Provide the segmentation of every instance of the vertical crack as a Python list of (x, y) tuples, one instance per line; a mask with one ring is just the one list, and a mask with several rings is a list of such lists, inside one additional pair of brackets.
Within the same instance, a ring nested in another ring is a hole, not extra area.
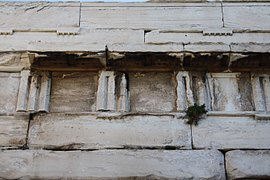
[(79, 28), (81, 25), (81, 7), (82, 3), (80, 1), (79, 14)]
[(190, 125), (191, 135), (191, 148), (194, 149), (193, 136), (193, 132), (192, 125)]
[(224, 28), (225, 27), (224, 16), (224, 10), (222, 1), (220, 2), (221, 4), (221, 8), (222, 22), (222, 27)]
[(29, 135), (30, 127), (31, 120), (33, 120), (33, 115), (35, 115), (31, 113), (30, 115), (29, 113), (29, 118), (27, 128), (26, 138), (25, 143), (22, 147), (22, 149), (29, 149), (28, 144)]
[(230, 179), (228, 177), (226, 162), (226, 154), (227, 152), (220, 150), (219, 150), (223, 155), (224, 160), (223, 158), (224, 163), (224, 167), (225, 175), (226, 180)]

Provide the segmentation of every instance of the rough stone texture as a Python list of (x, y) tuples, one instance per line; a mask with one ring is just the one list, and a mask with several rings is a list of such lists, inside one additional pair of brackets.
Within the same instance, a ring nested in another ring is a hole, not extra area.
[(32, 151), (29, 150), (25, 151), (6, 151), (0, 152), (0, 178), (15, 179), (19, 178), (50, 179), (59, 179), (63, 178), (74, 179), (115, 179), (119, 178), (128, 179), (156, 179), (203, 179), (224, 180), (225, 178), (224, 165), (224, 159), (222, 153), (214, 150), (180, 151), (168, 151), (146, 150), (131, 151), (125, 150), (105, 150), (85, 152), (79, 151), (60, 152), (44, 151)]
[(0, 147), (5, 148), (15, 147), (19, 147), (25, 144), (26, 143), (26, 139), (28, 124), (29, 119), (27, 115), (20, 115), (22, 116), (16, 115), (18, 116), (0, 116)]
[(230, 45), (221, 43), (204, 43), (206, 44), (202, 43), (198, 42), (198, 43), (184, 45), (184, 51), (191, 52), (228, 52), (232, 49), (230, 49)]
[(215, 111), (251, 111), (254, 109), (252, 104), (252, 100), (251, 95), (252, 97), (250, 78), (249, 79), (249, 74), (245, 73), (209, 73), (208, 75), (209, 87), (210, 85), (211, 102), (212, 110)]
[(51, 102), (50, 105), (50, 112), (84, 112), (95, 111), (95, 96), (97, 80), (97, 73), (87, 73), (65, 72), (63, 73), (53, 73), (52, 78)]
[(18, 91), (19, 87), (20, 79), (20, 74), (18, 73), (6, 73), (0, 72), (0, 114), (10, 113), (14, 113), (16, 108), (17, 98)]
[(224, 24), (226, 28), (228, 28), (240, 30), (248, 29), (249, 30), (269, 30), (270, 28), (270, 23), (265, 23), (270, 21), (269, 3), (250, 3), (246, 4), (242, 3), (223, 3), (224, 20)]
[(0, 56), (0, 71), (15, 72), (19, 72), (22, 68), (20, 63), (21, 53), (17, 53), (14, 52), (10, 53), (1, 53)]
[[(139, 4), (134, 4), (127, 6), (111, 5), (96, 7), (92, 4), (83, 3), (82, 8), (81, 23), (81, 27), (109, 28), (134, 29), (199, 29), (210, 27), (222, 27), (221, 14), (221, 10), (220, 3), (198, 3), (194, 4), (190, 3), (184, 4), (176, 4), (172, 5), (164, 4), (145, 5)], [(107, 16), (110, 15), (110, 18)]]
[(171, 73), (129, 73), (129, 83), (130, 95), (131, 111), (138, 112), (168, 112), (173, 111), (176, 107), (176, 103), (175, 101), (176, 97), (176, 93), (173, 74)]
[(269, 179), (270, 177), (270, 151), (268, 150), (247, 151), (243, 151), (237, 150), (235, 151), (231, 151), (226, 153), (226, 168), (229, 180), (230, 179), (236, 179), (240, 178), (246, 179), (244, 178), (251, 179)]
[(0, 41), (2, 42), (0, 45), (1, 51), (15, 51), (13, 50), (21, 51), (25, 51), (29, 50), (36, 51), (90, 51), (95, 52), (104, 51), (106, 44), (115, 43), (131, 43), (129, 44), (138, 43), (143, 44), (144, 40), (144, 34), (143, 30), (125, 30), (123, 29), (119, 30), (89, 29), (81, 29), (78, 31), (78, 35), (59, 35), (55, 32), (15, 32), (14, 34), (6, 36), (0, 36)]
[(270, 52), (270, 43), (267, 43), (267, 41), (264, 43), (238, 43), (240, 44), (236, 43), (232, 43), (230, 47), (231, 47), (231, 51), (234, 52), (260, 52), (265, 53)]
[(1, 22), (0, 24), (1, 28), (5, 27), (22, 30), (27, 29), (38, 29), (38, 30), (42, 29), (46, 30), (47, 29), (56, 29), (59, 27), (74, 27), (79, 26), (79, 22), (80, 4), (78, 3), (59, 3), (37, 2), (31, 3), (7, 3), (3, 5), (0, 5), (0, 16)]
[(270, 142), (269, 140), (270, 136), (269, 131), (270, 133), (270, 125), (269, 121), (262, 121), (264, 120), (257, 121), (250, 117), (246, 117), (242, 116), (243, 117), (224, 116), (220, 115), (220, 117), (216, 116), (210, 116), (200, 121), (198, 126), (193, 126), (192, 129), (193, 144), (195, 148), (203, 148), (226, 149), (265, 149), (270, 148)]
[[(148, 43), (179, 43), (190, 44), (195, 43), (199, 44), (206, 45), (210, 43), (222, 44), (226, 44), (228, 45), (232, 43), (264, 43), (268, 41), (266, 40), (270, 40), (270, 34), (268, 33), (234, 33), (231, 35), (204, 35), (203, 33), (199, 32), (194, 33), (188, 32), (176, 32), (152, 31), (148, 33), (147, 33), (145, 37), (145, 42)], [(216, 33), (227, 32), (221, 28), (216, 29)]]
[(65, 149), (89, 149), (112, 148), (122, 148), (128, 146), (157, 147), (174, 146), (185, 149), (191, 148), (191, 140), (190, 127), (181, 119), (176, 119), (170, 116), (150, 116), (152, 115), (144, 116), (127, 116), (122, 118), (118, 117), (106, 117), (91, 115), (79, 115), (52, 114), (48, 115), (37, 115), (31, 123), (29, 134), (29, 147), (39, 147)]
[(108, 44), (108, 46), (107, 46), (109, 51), (124, 52), (182, 52), (183, 50), (183, 45), (181, 44), (139, 44), (119, 43), (116, 43), (112, 44)]
[(115, 93), (116, 88), (116, 84), (115, 80), (116, 76), (114, 71), (101, 71), (99, 75), (97, 95), (97, 99), (96, 106), (97, 111), (115, 111), (116, 109), (117, 104), (116, 103), (116, 91)]

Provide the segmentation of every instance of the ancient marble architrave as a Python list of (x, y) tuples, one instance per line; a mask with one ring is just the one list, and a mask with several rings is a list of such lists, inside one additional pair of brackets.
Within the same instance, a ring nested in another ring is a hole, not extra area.
[(60, 149), (64, 150), (71, 149), (93, 149), (116, 148), (123, 148), (127, 147), (134, 148), (142, 147), (145, 148), (150, 147), (163, 148), (167, 146), (174, 146), (180, 149), (191, 149), (191, 139), (190, 126), (185, 123), (183, 119), (178, 119), (172, 115), (146, 115), (136, 115), (132, 114), (124, 116), (120, 113), (106, 112), (88, 114), (73, 113), (53, 113), (36, 115), (30, 125), (28, 144), (30, 148), (39, 148)]
[[(0, 179), (42, 179), (46, 180), (63, 179), (79, 180), (84, 179), (101, 180), (118, 179), (129, 180), (184, 179), (205, 180), (270, 179), (270, 53), (270, 0), (222, 0), (222, 2), (206, 0), (150, 0), (147, 3), (33, 2), (0, 2)], [(187, 109), (195, 104), (205, 105), (208, 112), (201, 117), (197, 125), (188, 123)]]

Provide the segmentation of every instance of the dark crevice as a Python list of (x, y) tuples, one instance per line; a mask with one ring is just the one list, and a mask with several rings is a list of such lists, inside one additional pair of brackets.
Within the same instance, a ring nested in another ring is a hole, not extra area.
[(229, 148), (227, 149), (216, 149), (219, 151), (223, 153), (227, 153), (227, 152), (239, 150), (240, 151), (256, 151), (265, 150), (269, 150), (269, 148), (258, 148), (260, 149), (252, 148)]
[(144, 44), (145, 42), (145, 37), (147, 33), (151, 32), (151, 30), (144, 30)]
[(190, 149), (182, 149), (186, 147), (182, 146), (172, 146), (168, 145), (164, 146), (140, 146), (128, 145), (124, 145), (120, 147), (116, 147), (98, 148), (85, 149), (71, 148), (63, 148), (62, 146), (58, 147), (46, 147), (42, 148), (43, 150), (58, 151), (91, 151), (108, 150), (192, 150)]
[(222, 27), (224, 28), (225, 27), (225, 23), (224, 20), (225, 22), (224, 13), (224, 9), (222, 1), (220, 2), (221, 4), (221, 12), (222, 20), (221, 18), (222, 22)]
[(194, 148), (193, 137), (193, 130), (192, 125), (190, 125), (191, 139), (191, 148), (194, 149), (196, 148)]
[(79, 13), (79, 17), (78, 22), (79, 20), (78, 24), (80, 28), (81, 26), (81, 11), (82, 3), (80, 1)]
[(228, 176), (226, 162), (226, 152), (219, 150), (223, 155), (224, 161), (223, 159), (224, 164), (225, 178), (228, 179), (229, 179)]
[(29, 117), (27, 128), (26, 138), (25, 143), (25, 144), (20, 148), (24, 150), (25, 149), (29, 149), (28, 145), (29, 133), (31, 121), (33, 120), (34, 116), (34, 115), (35, 114), (31, 113), (30, 112)]
[(183, 70), (187, 71), (214, 72), (247, 72), (251, 71), (255, 72), (268, 71), (270, 70), (270, 53), (242, 53), (220, 52), (179, 52), (178, 56), (172, 55), (175, 53), (163, 52), (113, 52), (109, 51), (106, 45), (103, 52), (85, 52), (81, 53), (75, 52), (71, 53), (67, 52), (32, 52), (38, 54), (32, 65), (32, 70), (67, 71), (88, 71), (111, 70), (123, 72), (131, 71), (132, 72), (136, 71), (145, 72), (155, 72), (159, 71), (166, 72), (182, 71)]

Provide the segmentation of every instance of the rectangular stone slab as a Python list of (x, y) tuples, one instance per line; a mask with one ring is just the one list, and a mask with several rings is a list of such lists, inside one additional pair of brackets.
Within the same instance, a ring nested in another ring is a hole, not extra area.
[(0, 178), (7, 179), (28, 178), (33, 179), (98, 179), (102, 180), (115, 179), (170, 179), (206, 179), (225, 180), (224, 163), (224, 157), (219, 151), (213, 150), (198, 150), (194, 151), (190, 150), (165, 151), (151, 150), (140, 150), (136, 151), (128, 150), (109, 150), (87, 151), (68, 151), (58, 152), (39, 150), (29, 150), (19, 151), (4, 151), (0, 152)]
[[(207, 45), (211, 43), (224, 44), (239, 43), (237, 44), (244, 43), (253, 43), (262, 44), (270, 41), (270, 34), (268, 33), (250, 33), (252, 32), (246, 33), (239, 33), (235, 32), (231, 35), (203, 35), (203, 33), (199, 32), (194, 33), (190, 32), (177, 32), (151, 31), (151, 32), (145, 34), (145, 42), (151, 44), (162, 44), (177, 43), (192, 44), (196, 44)], [(223, 32), (222, 28), (218, 28), (215, 32)]]
[(174, 81), (176, 81), (173, 73), (168, 73), (128, 73), (129, 81), (130, 99), (131, 107), (131, 111), (136, 112), (173, 112), (176, 108), (175, 101), (176, 97), (175, 86)]
[(1, 22), (0, 24), (2, 28), (7, 28), (5, 27), (11, 28), (15, 30), (35, 29), (39, 30), (54, 29), (56, 30), (59, 27), (78, 27), (79, 25), (80, 7), (80, 3), (58, 3), (38, 2), (33, 3), (11, 3), (0, 5), (0, 16)]
[(27, 131), (29, 118), (27, 115), (22, 115), (24, 116), (0, 116), (0, 148), (18, 147), (23, 146), (26, 142)]
[(241, 30), (245, 29), (254, 30), (269, 30), (270, 28), (270, 17), (269, 10), (270, 6), (269, 3), (223, 3), (224, 23), (224, 24), (226, 28), (230, 28), (236, 30)]
[(177, 119), (170, 116), (150, 116), (152, 115), (145, 116), (141, 115), (133, 116), (127, 116), (122, 118), (116, 116), (114, 117), (98, 117), (94, 115), (85, 115), (52, 114), (48, 115), (39, 115), (35, 116), (33, 121), (31, 121), (28, 143), (29, 147), (40, 148), (63, 149), (91, 149), (114, 148), (122, 148), (128, 146), (156, 147), (175, 146), (179, 148), (187, 149), (191, 149), (191, 138), (189, 125), (186, 125), (182, 119)]
[(256, 177), (256, 179), (269, 179), (270, 177), (270, 151), (268, 150), (249, 150), (245, 151), (238, 150), (234, 151), (230, 151), (226, 153), (226, 168), (229, 179), (251, 179)]
[(7, 36), (0, 36), (0, 51), (23, 51), (27, 50), (32, 51), (89, 51), (94, 52), (105, 51), (105, 47), (107, 44), (122, 43), (133, 44), (138, 42), (141, 46), (144, 42), (144, 34), (143, 30), (105, 30), (81, 29), (77, 35), (59, 35), (55, 32), (15, 32), (14, 34)]
[(86, 73), (66, 72), (62, 73), (52, 72), (52, 83), (50, 105), (50, 112), (84, 112), (95, 111), (95, 95), (97, 80), (97, 73)]
[(157, 5), (153, 4), (150, 6), (142, 4), (139, 4), (140, 6), (132, 4), (128, 6), (122, 6), (120, 7), (116, 4), (110, 6), (96, 7), (89, 4), (83, 4), (82, 8), (81, 21), (81, 27), (103, 28), (138, 29), (196, 29), (200, 29), (210, 27), (222, 27), (221, 14), (221, 8), (219, 3), (195, 3), (197, 4), (188, 3), (184, 4), (180, 3), (178, 4), (169, 5), (167, 4)]
[[(0, 114), (14, 113), (16, 108), (18, 91), (19, 90), (20, 78), (20, 74), (18, 73), (8, 73), (0, 72)], [(0, 63), (1, 65), (1, 61)]]
[(203, 119), (199, 122), (198, 126), (192, 126), (193, 144), (195, 148), (204, 148), (227, 149), (270, 149), (270, 133), (269, 135), (270, 129), (270, 121), (264, 121), (262, 120), (258, 121), (254, 120), (254, 118), (246, 116), (240, 117), (227, 116), (222, 117), (214, 116), (210, 116), (206, 118), (208, 119)]

